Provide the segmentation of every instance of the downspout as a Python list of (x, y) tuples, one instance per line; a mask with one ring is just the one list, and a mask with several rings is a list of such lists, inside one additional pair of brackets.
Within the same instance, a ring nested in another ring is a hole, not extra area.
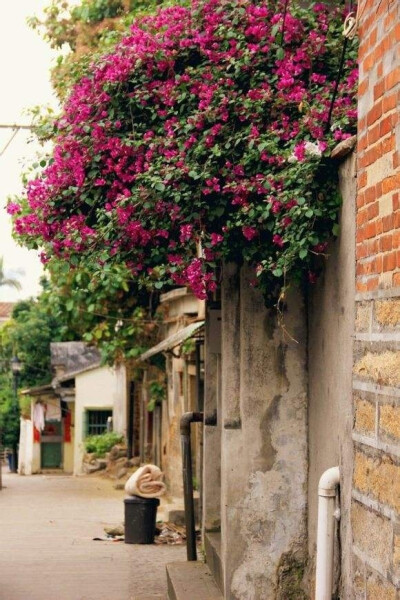
[(182, 415), (180, 422), (181, 443), (182, 453), (183, 477), (184, 504), (185, 508), (185, 519), (187, 547), (187, 561), (197, 561), (196, 540), (193, 489), (192, 461), (191, 448), (191, 422), (203, 422), (203, 413), (199, 412), (187, 412)]
[(338, 466), (329, 469), (324, 472), (319, 481), (318, 494), (319, 498), (318, 507), (317, 555), (316, 564), (316, 593), (315, 600), (332, 600), (334, 544), (335, 520), (339, 520), (340, 516), (340, 512), (335, 509), (335, 504), (337, 488), (340, 482), (340, 470)]

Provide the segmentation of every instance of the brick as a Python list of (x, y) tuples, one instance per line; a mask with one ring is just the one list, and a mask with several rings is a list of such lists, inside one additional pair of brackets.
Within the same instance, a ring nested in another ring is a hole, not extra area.
[(391, 563), (392, 553), (391, 545), (387, 542), (393, 535), (391, 522), (387, 519), (368, 509), (357, 502), (353, 502), (351, 514), (353, 536), (355, 545), (366, 554), (373, 557), (381, 565), (382, 569), (388, 569)]
[(378, 323), (387, 327), (400, 326), (400, 300), (384, 300), (375, 302), (375, 318)]
[(359, 244), (356, 249), (356, 259), (358, 260), (364, 258), (368, 256), (368, 249), (366, 244)]
[(380, 238), (380, 244), (381, 248), (379, 249), (384, 252), (392, 250), (392, 235), (390, 234)]
[[(364, 80), (359, 83), (358, 92), (358, 96), (361, 97), (369, 90), (369, 80), (370, 79), (366, 78)], [(362, 51), (361, 46), (360, 48), (360, 54)], [(384, 86), (384, 82), (381, 82), (383, 85)]]
[(382, 120), (377, 127), (379, 127), (379, 137), (383, 137), (389, 133), (394, 129), (397, 119), (393, 119), (391, 115)]
[[(376, 197), (376, 191), (375, 186), (374, 186), (367, 188), (365, 191), (365, 203), (370, 203), (375, 201)], [(377, 212), (375, 216), (378, 214)]]
[(367, 184), (368, 176), (367, 178), (367, 173), (365, 170), (364, 172), (360, 173), (357, 174), (357, 178), (358, 188), (360, 189), (366, 186)]
[(388, 405), (381, 405), (379, 412), (379, 433), (385, 437), (389, 437), (398, 442), (400, 442), (400, 407)]
[(398, 511), (400, 508), (400, 467), (395, 464), (388, 456), (384, 455), (379, 458), (371, 458), (359, 451), (355, 455), (353, 483), (355, 487), (362, 493)]
[[(375, 103), (371, 110), (367, 113), (367, 125), (369, 126), (373, 124), (381, 117), (382, 113), (382, 101), (380, 100), (376, 103)], [(388, 78), (385, 78), (385, 87), (386, 85), (386, 79)]]
[(381, 129), (381, 122), (380, 122), (370, 129), (369, 130), (367, 135), (368, 145), (371, 145), (376, 143), (382, 136), (380, 131)]
[(383, 113), (387, 113), (387, 112), (396, 108), (397, 106), (397, 96), (396, 92), (391, 94), (386, 94), (383, 99)]
[(396, 85), (400, 82), (400, 67), (397, 67), (391, 71), (385, 78), (385, 90), (388, 91), (390, 90)]
[(366, 284), (366, 291), (373, 291), (377, 289), (379, 285), (379, 278), (377, 277), (372, 277), (370, 278), (369, 278)]
[(390, 215), (392, 219), (393, 205), (392, 198), (392, 194), (386, 194), (379, 199), (379, 215), (383, 217), (384, 216)]
[(392, 253), (385, 254), (383, 258), (383, 271), (385, 272), (392, 271), (396, 268), (397, 264), (397, 257), (396, 252), (390, 252)]
[(357, 303), (356, 308), (355, 327), (358, 332), (364, 331), (368, 331), (370, 327), (371, 317), (372, 304), (368, 302), (369, 303)]
[(395, 149), (396, 142), (395, 137), (396, 136), (392, 135), (391, 136), (383, 140), (380, 150), (380, 156), (392, 151)]
[(353, 588), (354, 600), (365, 600), (366, 579), (365, 574), (365, 565), (361, 562), (357, 556), (353, 554), (352, 559)]
[(394, 535), (393, 546), (393, 561), (394, 567), (398, 569), (400, 566), (400, 537), (399, 533)]
[(381, 80), (375, 85), (373, 90), (374, 98), (375, 101), (380, 98), (383, 94), (385, 90), (385, 82)]
[(382, 181), (382, 189), (384, 194), (385, 194), (394, 190), (399, 187), (398, 186), (398, 178), (397, 174), (387, 178)]
[(360, 433), (372, 435), (376, 434), (375, 433), (375, 416), (376, 410), (375, 403), (370, 402), (356, 397), (355, 402), (355, 430)]
[(393, 229), (394, 225), (394, 221), (393, 214), (389, 214), (382, 217), (382, 220), (383, 230), (385, 233)]
[(389, 272), (382, 272), (379, 276), (379, 288), (382, 289), (387, 289), (391, 288), (392, 282), (393, 272), (391, 271), (387, 271)]
[(354, 373), (363, 378), (371, 380), (381, 385), (394, 386), (400, 385), (400, 351), (385, 351), (381, 353), (376, 353), (368, 352), (356, 362), (353, 369)]
[(371, 238), (375, 236), (377, 232), (376, 226), (376, 222), (372, 222), (367, 225), (365, 229), (365, 236), (367, 239)]
[(396, 588), (388, 581), (383, 579), (381, 576), (376, 573), (371, 572), (367, 577), (366, 592), (366, 600), (396, 600), (397, 596)]

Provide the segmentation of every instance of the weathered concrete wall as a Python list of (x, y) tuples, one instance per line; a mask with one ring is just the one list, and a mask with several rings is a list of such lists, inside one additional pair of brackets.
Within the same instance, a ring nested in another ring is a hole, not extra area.
[(355, 236), (355, 198), (356, 194), (355, 155), (351, 155), (340, 167), (340, 184), (343, 200), (340, 218), (340, 236), (330, 246), (328, 252), (329, 256), (323, 273), (315, 286), (310, 288), (308, 303), (309, 343), (308, 356), (309, 388), (309, 471), (308, 494), (308, 531), (310, 596), (313, 597), (315, 570), (316, 533), (317, 529), (318, 481), (323, 472), (329, 467), (340, 465), (341, 473), (341, 544), (343, 549), (341, 564), (341, 598), (351, 598), (351, 552), (348, 551), (352, 544), (350, 521), (352, 465), (353, 450), (351, 437), (352, 425), (352, 361), (354, 322)]
[(210, 346), (210, 320), (208, 311), (206, 320), (205, 343), (205, 378), (204, 401), (204, 411), (205, 419), (217, 418), (215, 425), (205, 425), (204, 434), (203, 487), (203, 526), (204, 532), (219, 531), (221, 523), (221, 401), (221, 352), (212, 352)]
[[(276, 313), (265, 308), (261, 295), (249, 285), (250, 274), (242, 268), (239, 293), (238, 274), (233, 266), (225, 270), (222, 298), (222, 391), (221, 498), (222, 560), (224, 567), (225, 598), (233, 600), (272, 600), (305, 597), (302, 591), (302, 574), (306, 553), (307, 438), (307, 421), (306, 332), (303, 301), (299, 294), (293, 294), (289, 300), (284, 325), (296, 341), (288, 340), (277, 322)], [(232, 337), (241, 334), (234, 344)]]

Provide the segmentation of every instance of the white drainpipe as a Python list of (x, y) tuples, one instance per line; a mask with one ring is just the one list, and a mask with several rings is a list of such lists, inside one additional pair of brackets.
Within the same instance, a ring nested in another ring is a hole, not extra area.
[(324, 472), (319, 481), (318, 496), (319, 494), (318, 513), (317, 548), (316, 571), (316, 593), (315, 600), (332, 600), (333, 575), (333, 563), (335, 520), (340, 519), (340, 513), (335, 510), (335, 501), (336, 493), (340, 480), (340, 471), (339, 467), (332, 467)]

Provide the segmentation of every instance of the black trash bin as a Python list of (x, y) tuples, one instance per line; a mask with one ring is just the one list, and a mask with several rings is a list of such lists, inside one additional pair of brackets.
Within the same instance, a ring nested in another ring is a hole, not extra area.
[(136, 544), (151, 544), (154, 542), (156, 523), (157, 508), (160, 503), (159, 498), (144, 498), (135, 496), (124, 499), (125, 509), (125, 543)]

